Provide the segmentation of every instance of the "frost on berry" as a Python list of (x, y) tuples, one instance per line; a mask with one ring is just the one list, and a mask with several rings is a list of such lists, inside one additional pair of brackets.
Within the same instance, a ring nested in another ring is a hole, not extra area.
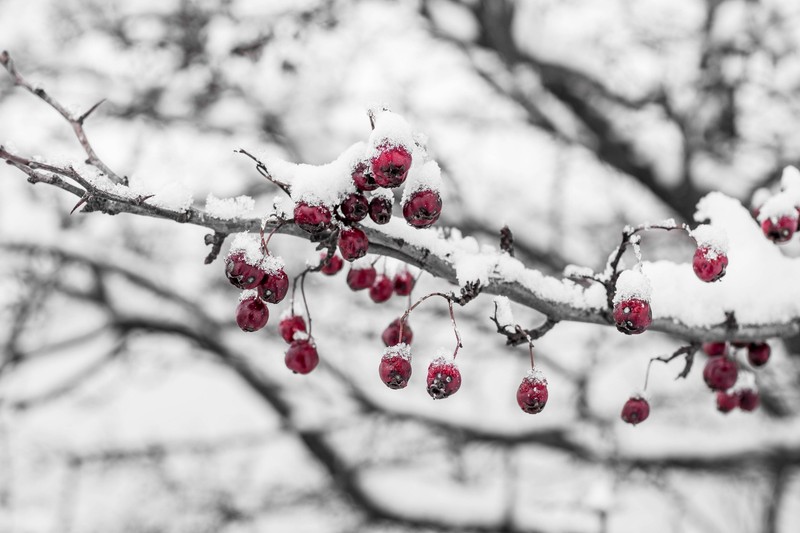
[(542, 373), (532, 368), (523, 379), (517, 391), (516, 395), (517, 403), (524, 412), (530, 414), (539, 414), (544, 408), (548, 399), (548, 394), (547, 381)]
[(461, 374), (454, 362), (444, 356), (439, 356), (429, 364), (427, 376), (427, 389), (428, 393), (434, 400), (447, 398), (459, 390), (461, 383)]
[(652, 314), (649, 302), (651, 291), (650, 281), (639, 271), (625, 270), (621, 273), (616, 281), (615, 294), (613, 300), (613, 317), (618, 330), (626, 334), (639, 334), (645, 331), (652, 323)]
[(400, 186), (406, 179), (409, 170), (411, 166), (412, 158), (411, 154), (404, 146), (393, 146), (386, 144), (378, 148), (378, 154), (371, 159), (371, 164), (372, 174), (376, 183), (381, 187), (392, 188)]
[(360, 228), (345, 228), (339, 233), (338, 247), (341, 254), (344, 259), (351, 262), (366, 255), (369, 244), (369, 241), (366, 234)]
[[(344, 262), (342, 258), (338, 255), (334, 254), (330, 259), (325, 262), (321, 269), (321, 272), (326, 275), (331, 276), (337, 274), (343, 267)], [(326, 252), (322, 252), (320, 256), (320, 261), (325, 261), (328, 255)]]
[(235, 235), (225, 262), (226, 275), (229, 281), (236, 287), (247, 290), (256, 288), (262, 281), (266, 274), (262, 265), (264, 254), (262, 250), (260, 236), (244, 232)]
[(717, 281), (724, 276), (728, 263), (728, 259), (726, 255), (713, 249), (706, 247), (698, 247), (695, 251), (693, 259), (693, 269), (698, 278), (705, 282), (712, 282)]
[(725, 391), (733, 387), (736, 382), (738, 374), (738, 368), (736, 362), (722, 355), (709, 358), (703, 370), (703, 379), (710, 389), (717, 391)]
[(373, 285), (377, 276), (375, 268), (371, 266), (360, 268), (352, 267), (347, 275), (347, 283), (350, 288), (355, 291), (367, 289)]
[(634, 395), (628, 399), (624, 405), (621, 413), (621, 417), (624, 422), (634, 425), (634, 426), (642, 422), (647, 419), (650, 413), (650, 408), (649, 404), (645, 398), (639, 395)]
[(412, 291), (416, 281), (412, 274), (407, 270), (402, 270), (395, 275), (393, 283), (393, 288), (396, 295), (403, 296), (408, 296)]
[(394, 290), (394, 286), (391, 279), (384, 275), (380, 275), (376, 279), (373, 285), (370, 287), (369, 292), (370, 298), (376, 303), (381, 303), (390, 299)]
[(727, 344), (724, 342), (706, 342), (708, 343), (703, 343), (702, 348), (707, 355), (712, 356), (722, 355), (726, 352)]
[(412, 156), (411, 151), (414, 145), (413, 133), (408, 123), (401, 116), (389, 111), (383, 111), (374, 116), (374, 128), (369, 138), (367, 156), (370, 161), (370, 167), (373, 178), (379, 186), (392, 188), (400, 185), (405, 181), (412, 163)]
[(382, 381), (391, 389), (401, 389), (406, 387), (412, 373), (410, 348), (405, 344), (398, 344), (386, 348), (380, 362), (379, 369), (379, 374)]
[(298, 332), (306, 332), (306, 323), (302, 316), (289, 314), (291, 315), (284, 316), (279, 323), (279, 333), (286, 343), (292, 343), (295, 339), (295, 334)]
[(369, 203), (364, 195), (360, 193), (352, 193), (347, 195), (340, 205), (340, 209), (345, 219), (350, 222), (358, 222), (366, 218), (369, 211)]
[(798, 224), (798, 214), (796, 204), (797, 191), (784, 191), (766, 200), (759, 210), (758, 220), (765, 236), (774, 242), (781, 243), (790, 240), (797, 228)]
[(723, 413), (727, 413), (738, 407), (739, 407), (739, 397), (738, 393), (731, 391), (718, 391), (716, 395), (716, 400), (717, 410)]
[(289, 285), (289, 279), (284, 270), (281, 268), (273, 272), (268, 273), (258, 288), (260, 296), (267, 302), (275, 304), (281, 302), (285, 297), (288, 291)]
[(369, 215), (372, 221), (381, 225), (386, 224), (391, 220), (393, 203), (391, 199), (382, 195), (371, 198), (369, 205)]
[(388, 347), (396, 345), (400, 343), (408, 345), (411, 345), (413, 340), (413, 332), (408, 322), (403, 325), (402, 338), (400, 338), (400, 327), (401, 319), (399, 318), (392, 321), (382, 333), (382, 339), (385, 345)]
[(250, 332), (256, 331), (264, 327), (267, 323), (269, 316), (269, 312), (267, 307), (264, 302), (260, 299), (255, 291), (251, 290), (242, 293), (241, 298), (236, 310), (236, 318), (237, 324), (243, 331)]
[(353, 181), (357, 189), (361, 191), (372, 191), (378, 188), (378, 186), (369, 170), (368, 164), (359, 161), (356, 165), (351, 174)]
[(438, 219), (442, 209), (442, 201), (439, 193), (431, 190), (419, 190), (410, 195), (403, 203), (402, 209), (404, 217), (409, 225), (418, 228), (426, 228), (434, 224)]
[(303, 201), (299, 201), (294, 208), (294, 222), (303, 230), (311, 234), (317, 234), (323, 231), (330, 225), (331, 219), (331, 213), (327, 206), (321, 205), (311, 205)]
[(753, 367), (760, 367), (766, 364), (770, 358), (771, 352), (769, 344), (762, 342), (748, 344), (748, 360)]
[(737, 393), (739, 401), (739, 408), (744, 411), (753, 411), (759, 407), (760, 403), (760, 398), (759, 394), (756, 390), (749, 388), (745, 388), (738, 391)]
[(295, 373), (304, 374), (310, 373), (319, 364), (319, 357), (315, 346), (310, 339), (299, 339), (293, 341), (290, 346), (285, 355), (285, 363), (287, 367)]

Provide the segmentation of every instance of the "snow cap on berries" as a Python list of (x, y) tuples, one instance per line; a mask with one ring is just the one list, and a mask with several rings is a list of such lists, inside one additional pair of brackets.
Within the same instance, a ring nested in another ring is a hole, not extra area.
[(436, 192), (441, 198), (442, 181), (441, 170), (437, 162), (433, 160), (428, 161), (421, 164), (415, 159), (409, 171), (409, 175), (406, 181), (401, 202), (404, 204), (408, 201), (413, 193), (422, 190), (430, 190)]
[(398, 356), (403, 358), (411, 362), (411, 353), (410, 346), (404, 343), (401, 343), (390, 346), (385, 349), (382, 357), (386, 359)]
[(524, 379), (532, 383), (542, 383), (547, 385), (547, 380), (543, 372), (535, 368), (531, 368), (526, 374)]
[(759, 210), (758, 221), (762, 223), (767, 220), (772, 219), (779, 219), (783, 217), (787, 217), (793, 219), (797, 219), (798, 215), (794, 197), (786, 191), (784, 191), (773, 196), (764, 202)]
[(259, 266), (264, 254), (261, 248), (261, 240), (260, 235), (247, 232), (236, 233), (233, 239), (230, 248), (229, 254), (233, 254), (238, 252), (242, 252), (246, 263), (252, 266)]
[(728, 239), (727, 234), (723, 229), (706, 224), (701, 224), (690, 232), (690, 236), (696, 241), (698, 248), (707, 248), (719, 254), (726, 254), (728, 249)]
[(735, 392), (746, 390), (750, 390), (757, 391), (758, 389), (755, 378), (755, 376), (752, 372), (746, 371), (741, 371), (737, 373), (737, 378), (735, 383), (731, 389)]
[(407, 121), (401, 116), (388, 110), (376, 112), (375, 121), (375, 126), (369, 138), (365, 155), (366, 159), (371, 159), (379, 154), (381, 149), (387, 147), (402, 146), (411, 154), (414, 147), (414, 139), (411, 127)]
[(626, 300), (636, 299), (649, 302), (651, 297), (651, 285), (649, 279), (641, 272), (637, 270), (624, 270), (617, 279), (615, 294), (613, 300), (614, 305)]
[(258, 291), (253, 289), (248, 289), (250, 290), (244, 290), (240, 293), (239, 298), (240, 302), (247, 299), (252, 298), (257, 298), (258, 296)]

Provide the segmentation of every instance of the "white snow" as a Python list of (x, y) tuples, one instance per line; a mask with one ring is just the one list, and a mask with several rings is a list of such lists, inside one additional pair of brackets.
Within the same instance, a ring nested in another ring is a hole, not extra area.
[(403, 191), (402, 203), (405, 203), (413, 193), (422, 190), (427, 190), (436, 191), (441, 197), (442, 183), (441, 170), (437, 162), (432, 160), (420, 164), (415, 162), (420, 158), (414, 157)]
[(240, 251), (244, 252), (245, 260), (246, 263), (260, 268), (268, 273), (273, 273), (284, 269), (285, 265), (282, 257), (271, 255), (264, 255), (261, 245), (261, 238), (259, 234), (246, 232), (236, 233), (232, 241), (229, 253), (234, 253)]
[(646, 301), (650, 301), (652, 290), (650, 279), (642, 272), (635, 270), (624, 270), (617, 279), (615, 294), (613, 300), (615, 305), (624, 300), (635, 299)]
[(728, 239), (726, 231), (724, 229), (706, 224), (703, 224), (698, 226), (690, 232), (690, 236), (696, 241), (698, 247), (705, 247), (718, 253), (725, 254), (728, 248)]
[(793, 192), (783, 191), (768, 199), (760, 208), (758, 218), (759, 222), (763, 223), (765, 220), (786, 217), (797, 219), (798, 215), (795, 196)]
[(411, 361), (412, 356), (410, 346), (404, 343), (400, 343), (393, 346), (387, 347), (384, 351), (383, 358), (389, 358), (395, 356), (399, 356), (409, 361)]
[(388, 147), (401, 146), (414, 156), (412, 152), (415, 145), (413, 133), (411, 128), (407, 121), (400, 115), (387, 110), (380, 111), (375, 111), (375, 127), (370, 135), (364, 155), (367, 159), (371, 159), (380, 153), (380, 149), (384, 147)]
[(504, 327), (513, 327), (515, 323), (509, 299), (505, 296), (496, 296), (493, 300), (496, 307), (496, 318), (499, 324)]
[(536, 383), (541, 383), (547, 385), (547, 380), (543, 372), (537, 368), (530, 368), (526, 374), (525, 380)]
[(248, 196), (244, 195), (233, 198), (218, 198), (211, 193), (209, 193), (206, 200), (205, 209), (206, 213), (214, 217), (225, 219), (232, 219), (244, 217), (251, 213), (254, 209), (255, 205), (254, 199)]
[(253, 298), (257, 298), (258, 296), (258, 291), (253, 289), (248, 289), (242, 291), (239, 296), (239, 300), (240, 302), (246, 299)]

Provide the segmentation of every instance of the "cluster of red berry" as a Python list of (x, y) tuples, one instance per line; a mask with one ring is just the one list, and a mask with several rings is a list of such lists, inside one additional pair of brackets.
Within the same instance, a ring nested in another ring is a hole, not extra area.
[(784, 169), (781, 179), (781, 190), (774, 194), (765, 189), (760, 189), (754, 197), (752, 214), (758, 221), (765, 236), (775, 243), (783, 243), (789, 241), (800, 228), (800, 172), (796, 167), (789, 166)]

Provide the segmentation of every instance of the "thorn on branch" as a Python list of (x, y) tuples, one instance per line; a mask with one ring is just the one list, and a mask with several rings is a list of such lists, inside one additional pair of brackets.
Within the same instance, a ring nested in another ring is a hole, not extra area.
[(514, 238), (512, 233), (509, 227), (506, 224), (500, 231), (500, 246), (501, 250), (507, 253), (512, 257), (514, 257)]
[(203, 264), (211, 264), (219, 255), (222, 246), (228, 234), (227, 233), (215, 232), (216, 233), (204, 235), (204, 241), (207, 246), (211, 246), (211, 249), (205, 259)]
[(140, 195), (133, 199), (132, 200), (133, 205), (141, 206), (147, 200), (155, 196), (155, 195), (151, 194), (149, 195)]
[(92, 196), (87, 193), (78, 201), (72, 209), (69, 214), (72, 215), (78, 208), (87, 203), (87, 202), (91, 197)]
[(87, 118), (101, 105), (107, 100), (104, 98), (99, 101), (95, 104), (77, 119), (76, 121), (78, 124), (82, 125)]
[(726, 312), (725, 315), (726, 317), (724, 323), (725, 328), (729, 331), (737, 331), (739, 328), (738, 322), (735, 316), (735, 312)]

